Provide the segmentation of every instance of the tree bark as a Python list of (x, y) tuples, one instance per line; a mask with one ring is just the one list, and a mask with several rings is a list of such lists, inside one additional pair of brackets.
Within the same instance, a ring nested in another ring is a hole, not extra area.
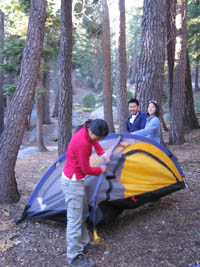
[(41, 72), (39, 75), (39, 85), (37, 89), (37, 143), (38, 149), (40, 152), (44, 152), (48, 151), (44, 144), (43, 135), (43, 97), (42, 95), (44, 91), (43, 90), (43, 76)]
[(198, 121), (195, 114), (194, 106), (193, 93), (192, 87), (191, 70), (189, 58), (188, 51), (187, 52), (186, 58), (187, 62), (186, 70), (185, 83), (185, 96), (184, 115), (184, 127), (186, 131), (194, 129), (198, 129), (199, 127)]
[(184, 115), (185, 95), (185, 88), (186, 66), (186, 49), (187, 45), (186, 28), (187, 6), (187, 0), (177, 0), (176, 11), (176, 33), (175, 52), (173, 76), (173, 91), (172, 93), (171, 114), (169, 139), (169, 144), (184, 144)]
[(171, 108), (172, 97), (173, 85), (173, 73), (174, 67), (175, 47), (176, 29), (175, 25), (176, 13), (176, 0), (168, 0), (167, 3), (167, 55), (168, 67), (168, 71), (169, 91), (169, 107)]
[(72, 0), (67, 0), (69, 1), (61, 0), (61, 34), (60, 57), (60, 94), (59, 107), (59, 126), (58, 147), (58, 151), (59, 157), (65, 153), (72, 134), (72, 83), (71, 79), (72, 61)]
[(133, 57), (131, 69), (131, 73), (130, 80), (129, 79), (130, 84), (134, 84), (135, 82), (137, 67), (137, 56), (138, 44), (137, 35), (135, 35), (135, 41), (133, 53)]
[(50, 105), (49, 101), (50, 95), (50, 89), (51, 79), (50, 70), (48, 71), (43, 72), (43, 85), (42, 90), (46, 93), (42, 96), (42, 100), (43, 104), (42, 106), (43, 112), (43, 124), (51, 124), (50, 115)]
[(103, 85), (104, 105), (104, 119), (108, 122), (109, 128), (109, 132), (115, 132), (113, 120), (112, 103), (112, 94), (111, 73), (111, 57), (110, 36), (110, 29), (109, 12), (107, 2), (107, 0), (103, 0)]
[(197, 92), (199, 89), (199, 84), (198, 86), (199, 82), (199, 61), (197, 58), (196, 62), (195, 75), (195, 87), (194, 91)]
[(118, 62), (117, 83), (116, 91), (117, 95), (117, 101), (118, 121), (119, 126), (118, 131), (120, 132), (124, 132), (126, 131), (125, 122), (126, 118), (128, 115), (127, 93), (126, 78), (127, 78), (126, 73), (126, 45), (125, 24), (125, 0), (119, 0), (119, 7), (120, 17), (119, 21), (120, 25), (119, 27), (120, 33), (119, 31), (118, 50)]
[(59, 90), (56, 94), (54, 108), (52, 116), (53, 118), (57, 118), (58, 116), (58, 111), (59, 97)]
[(163, 95), (164, 73), (165, 49), (166, 16), (166, 0), (144, 0), (143, 10), (142, 27), (141, 51), (140, 53), (139, 62), (136, 80), (136, 96), (140, 103), (140, 107), (142, 111), (147, 111), (148, 102), (151, 100), (157, 100), (161, 107), (162, 93)]
[[(3, 71), (0, 70), (0, 135), (2, 134), (4, 127), (4, 109), (3, 92), (3, 80), (4, 78)], [(0, 51), (2, 51), (4, 47), (4, 14), (0, 9)], [(2, 55), (0, 53), (0, 64), (3, 64), (3, 60), (4, 60)]]
[(0, 202), (17, 202), (20, 197), (17, 187), (15, 172), (15, 167), (18, 151), (21, 144), (25, 128), (26, 119), (32, 106), (32, 104), (34, 97), (37, 79), (39, 71), (42, 48), (44, 33), (44, 29), (46, 4), (46, 0), (32, 0), (31, 2), (28, 31), (26, 44), (24, 49), (19, 80), (18, 85), (10, 103), (6, 119), (5, 127), (0, 140)]

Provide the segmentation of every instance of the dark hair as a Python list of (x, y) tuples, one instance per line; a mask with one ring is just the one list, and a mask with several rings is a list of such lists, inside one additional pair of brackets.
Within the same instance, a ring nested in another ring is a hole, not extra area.
[(97, 119), (93, 120), (89, 120), (86, 122), (87, 128), (91, 129), (92, 133), (99, 137), (103, 137), (107, 136), (109, 132), (109, 128), (107, 122), (104, 120), (100, 119)]
[[(155, 116), (159, 117), (160, 115), (160, 110), (158, 102), (155, 100), (150, 100), (148, 104), (149, 107), (149, 104), (154, 104), (154, 105), (156, 108)], [(147, 111), (147, 113), (149, 117), (149, 113)]]
[(85, 122), (85, 123), (77, 126), (77, 129), (76, 127), (75, 132), (79, 131), (80, 129), (84, 127), (85, 124), (86, 126), (93, 120), (89, 119), (86, 121)]
[(128, 104), (133, 103), (135, 103), (138, 107), (139, 105), (139, 101), (135, 98), (133, 98), (129, 100), (128, 103)]

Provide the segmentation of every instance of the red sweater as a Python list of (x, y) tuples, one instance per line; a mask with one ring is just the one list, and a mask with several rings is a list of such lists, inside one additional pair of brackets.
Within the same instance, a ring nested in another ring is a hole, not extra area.
[(84, 178), (86, 174), (90, 175), (94, 175), (97, 176), (101, 174), (102, 170), (100, 167), (91, 167), (90, 164), (90, 157), (92, 153), (92, 146), (94, 146), (96, 152), (99, 156), (105, 153), (103, 149), (98, 142), (99, 141), (93, 141), (90, 137), (86, 127), (85, 125), (83, 128), (74, 133), (68, 146), (67, 152), (66, 155), (66, 161), (63, 169), (64, 173), (68, 178), (72, 178), (72, 174), (76, 174), (76, 179), (78, 180)]

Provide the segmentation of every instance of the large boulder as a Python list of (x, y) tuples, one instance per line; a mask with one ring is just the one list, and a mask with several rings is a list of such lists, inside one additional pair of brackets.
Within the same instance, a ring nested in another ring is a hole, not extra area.
[[(100, 107), (96, 109), (96, 110), (91, 113), (90, 114), (90, 119), (104, 119), (104, 110), (103, 106), (100, 106)], [(112, 108), (113, 112), (113, 117), (114, 123), (117, 123), (118, 119), (117, 114), (117, 108), (115, 107)]]

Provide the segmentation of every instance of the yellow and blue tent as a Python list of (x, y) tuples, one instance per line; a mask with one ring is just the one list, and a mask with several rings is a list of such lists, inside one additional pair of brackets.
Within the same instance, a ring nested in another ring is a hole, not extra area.
[[(133, 209), (145, 203), (154, 201), (160, 198), (172, 193), (185, 187), (183, 179), (184, 175), (174, 156), (163, 146), (147, 138), (129, 134), (111, 134), (100, 142), (106, 153), (110, 156), (110, 160), (107, 164), (107, 172), (98, 177), (94, 176), (87, 176), (84, 181), (87, 193), (89, 209), (89, 222), (95, 225), (102, 223), (109, 223), (125, 209)], [(41, 179), (39, 183), (36, 187), (26, 205), (21, 218), (19, 222), (24, 219), (36, 220), (46, 218), (65, 222), (66, 218), (65, 203), (63, 194), (60, 185), (60, 180), (65, 160), (65, 154), (51, 166)], [(100, 166), (105, 163), (93, 153), (91, 157), (91, 166)]]

